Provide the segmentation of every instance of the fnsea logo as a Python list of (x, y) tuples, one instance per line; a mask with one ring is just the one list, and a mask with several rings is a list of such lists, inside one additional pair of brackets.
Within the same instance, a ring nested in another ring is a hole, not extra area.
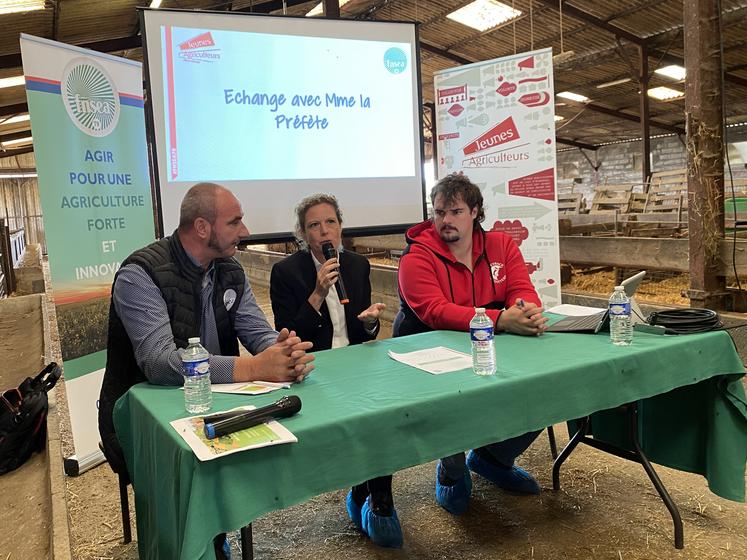
[(118, 93), (111, 78), (101, 65), (89, 58), (77, 58), (70, 62), (63, 73), (61, 84), (61, 92), (65, 108), (71, 120), (82, 132), (94, 137), (103, 137), (109, 135), (116, 127), (120, 112), (120, 103)]
[(179, 51), (178, 56), (182, 61), (199, 64), (205, 62), (209, 63), (217, 61), (221, 58), (220, 49), (215, 47), (215, 43), (211, 32), (205, 32), (179, 44)]

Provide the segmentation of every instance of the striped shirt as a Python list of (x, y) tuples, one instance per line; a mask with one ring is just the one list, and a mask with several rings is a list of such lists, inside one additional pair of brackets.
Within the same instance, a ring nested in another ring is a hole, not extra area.
[[(183, 385), (182, 364), (174, 340), (166, 304), (159, 289), (145, 270), (136, 264), (130, 264), (121, 268), (115, 282), (112, 298), (115, 309), (131, 341), (137, 364), (151, 383), (162, 385)], [(234, 356), (220, 356), (220, 347), (213, 307), (214, 269), (212, 263), (203, 276), (201, 294), (202, 309), (200, 338), (202, 344), (210, 354), (211, 382), (216, 383), (233, 383)], [(270, 326), (256, 301), (247, 279), (245, 283), (244, 293), (236, 310), (234, 328), (241, 343), (251, 354), (255, 355), (275, 343), (278, 335)]]

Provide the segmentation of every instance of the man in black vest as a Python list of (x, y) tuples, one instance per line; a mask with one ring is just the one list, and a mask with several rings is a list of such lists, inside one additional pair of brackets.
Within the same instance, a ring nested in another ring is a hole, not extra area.
[[(112, 415), (114, 404), (132, 385), (144, 381), (164, 385), (179, 385), (183, 384), (182, 367), (178, 349), (186, 347), (188, 338), (199, 336), (203, 345), (210, 353), (211, 380), (216, 383), (262, 380), (279, 382), (300, 381), (313, 369), (313, 356), (305, 353), (313, 346), (285, 328), (279, 333), (271, 328), (257, 303), (243, 269), (233, 257), (240, 239), (249, 235), (239, 201), (230, 191), (216, 184), (200, 183), (189, 189), (182, 202), (179, 227), (173, 234), (135, 252), (124, 261), (114, 280), (110, 310), (106, 368), (99, 401), (99, 428), (105, 454), (115, 472), (127, 475), (126, 465), (114, 429)], [(238, 339), (252, 355), (239, 356)]]

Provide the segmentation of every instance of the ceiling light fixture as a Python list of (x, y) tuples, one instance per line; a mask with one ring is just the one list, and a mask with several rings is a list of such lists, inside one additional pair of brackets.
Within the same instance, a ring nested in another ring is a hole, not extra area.
[(5, 120), (0, 119), (0, 125), (6, 125), (18, 123), (27, 121), (31, 120), (29, 114), (23, 114), (21, 115), (17, 115), (9, 118)]
[(452, 20), (482, 32), (517, 18), (523, 13), (497, 0), (475, 0), (475, 1), (461, 8), (450, 13), (446, 17)]
[(648, 96), (661, 101), (669, 101), (677, 99), (684, 97), (684, 92), (661, 86), (656, 88), (648, 89)]
[(22, 74), (18, 76), (14, 76), (0, 79), (0, 88), (6, 88), (19, 86), (25, 84), (25, 78)]
[(603, 83), (596, 86), (597, 89), (601, 89), (614, 86), (623, 84), (631, 81), (631, 78), (622, 78), (620, 79), (614, 80), (609, 82)]
[(655, 73), (661, 75), (665, 76), (677, 81), (681, 81), (685, 79), (686, 74), (686, 70), (684, 67), (677, 65), (669, 65), (655, 70)]
[(150, 8), (159, 8), (162, 2), (162, 0), (152, 0), (150, 6)]
[(560, 115), (554, 115), (554, 121), (556, 122), (560, 121), (565, 120), (565, 117), (564, 117)]
[(22, 138), (0, 142), (1, 149), (6, 149), (9, 147), (16, 146), (16, 145), (32, 143), (33, 139), (32, 136)]
[(568, 91), (565, 91), (555, 94), (559, 97), (567, 99), (573, 101), (581, 103), (586, 103), (590, 101), (588, 97), (572, 92)]
[(19, 178), (34, 178), (39, 176), (36, 172), (30, 173), (16, 173), (12, 172), (8, 173), (4, 173), (0, 172), (0, 180), (4, 179)]
[(0, 0), (0, 14), (6, 14), (41, 10), (45, 9), (45, 0)]

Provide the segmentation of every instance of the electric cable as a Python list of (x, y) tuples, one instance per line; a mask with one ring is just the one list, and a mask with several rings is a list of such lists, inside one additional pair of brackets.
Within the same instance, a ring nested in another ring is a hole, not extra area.
[(723, 327), (723, 325), (718, 314), (712, 310), (697, 308), (686, 309), (666, 310), (652, 313), (648, 316), (647, 324), (662, 326), (666, 329), (665, 334), (690, 334), (706, 332), (719, 329)]

